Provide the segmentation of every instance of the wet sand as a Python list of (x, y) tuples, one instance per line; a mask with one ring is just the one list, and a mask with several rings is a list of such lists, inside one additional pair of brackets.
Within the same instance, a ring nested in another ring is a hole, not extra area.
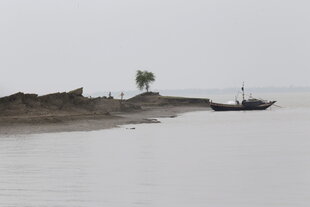
[(30, 134), (60, 132), (83, 131), (88, 131), (106, 129), (118, 127), (122, 125), (146, 123), (160, 123), (156, 118), (160, 118), (169, 117), (173, 118), (179, 114), (188, 112), (210, 110), (210, 107), (200, 106), (167, 106), (165, 107), (155, 107), (145, 108), (142, 110), (131, 112), (117, 112), (109, 114), (93, 114), (73, 115), (29, 116), (1, 117), (0, 120), (0, 135)]

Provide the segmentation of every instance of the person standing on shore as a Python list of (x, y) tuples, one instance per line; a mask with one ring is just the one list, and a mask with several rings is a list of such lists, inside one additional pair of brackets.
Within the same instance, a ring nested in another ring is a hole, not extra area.
[(121, 102), (123, 100), (124, 94), (122, 91), (120, 95), (121, 97)]

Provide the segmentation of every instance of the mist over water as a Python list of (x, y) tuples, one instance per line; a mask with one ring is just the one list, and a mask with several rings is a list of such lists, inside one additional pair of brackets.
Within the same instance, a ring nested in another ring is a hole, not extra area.
[[(162, 123), (133, 125), (137, 130), (126, 130), (127, 126), (116, 129), (87, 132), (55, 133), (19, 136), (0, 136), (0, 206), (99, 206), (120, 207), (136, 206), (203, 207), (207, 206), (218, 207), (253, 207), (296, 206), (305, 207), (310, 205), (310, 150), (310, 93), (301, 94), (253, 94), (257, 97), (278, 101), (280, 107), (273, 107), (269, 110), (263, 111), (231, 112), (218, 112), (208, 111), (183, 114), (176, 118), (160, 119)], [(225, 95), (210, 97), (219, 102), (231, 100), (235, 97)]]

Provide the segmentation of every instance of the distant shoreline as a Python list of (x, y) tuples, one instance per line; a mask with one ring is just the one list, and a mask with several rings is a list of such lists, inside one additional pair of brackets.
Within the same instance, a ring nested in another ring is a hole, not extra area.
[[(161, 94), (163, 95), (167, 95), (167, 94), (175, 96), (195, 96), (199, 95), (202, 96), (209, 95), (207, 96), (214, 95), (229, 95), (233, 96), (240, 91), (241, 87), (237, 87), (235, 88), (227, 88), (195, 89), (196, 88), (188, 89), (159, 89), (155, 91), (157, 91)], [(310, 93), (310, 87), (248, 87), (250, 88), (246, 88), (247, 93), (251, 93), (255, 94), (260, 93)], [(119, 94), (123, 92), (125, 93), (126, 97), (132, 97), (140, 93), (136, 90), (127, 90), (129, 91), (112, 91), (113, 94)], [(96, 96), (101, 96), (109, 93), (107, 92), (109, 91), (99, 91), (92, 93), (88, 93), (87, 96), (98, 97)]]
[[(211, 95), (234, 94), (240, 90), (240, 87), (229, 87), (227, 88), (209, 88), (205, 89), (201, 88), (174, 89), (156, 89), (160, 94), (164, 94), (177, 95), (200, 95), (198, 94), (204, 95), (208, 94), (209, 95)], [(286, 87), (247, 87), (247, 91), (251, 93), (297, 93), (310, 92), (310, 87), (294, 86), (290, 86)], [(125, 93), (126, 98), (130, 98), (139, 94), (140, 94), (140, 91), (136, 90), (123, 90), (121, 91), (101, 91), (89, 92), (84, 95), (87, 97), (94, 97), (107, 96), (109, 92), (110, 92), (118, 98), (122, 91), (123, 92)], [(9, 94), (3, 94), (2, 95), (3, 91), (0, 91), (0, 97), (4, 96)]]

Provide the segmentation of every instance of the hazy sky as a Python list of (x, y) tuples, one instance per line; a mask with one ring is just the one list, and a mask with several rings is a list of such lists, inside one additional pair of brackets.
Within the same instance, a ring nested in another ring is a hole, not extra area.
[(167, 89), (240, 87), (243, 80), (250, 86), (310, 86), (310, 39), (310, 1), (293, 0), (147, 0), (0, 0), (0, 72), (0, 95), (7, 94), (19, 91), (42, 93), (57, 91), (64, 91), (83, 86), (88, 93), (113, 90), (130, 90), (135, 89), (134, 77), (136, 70), (151, 70), (158, 77), (152, 88)]

